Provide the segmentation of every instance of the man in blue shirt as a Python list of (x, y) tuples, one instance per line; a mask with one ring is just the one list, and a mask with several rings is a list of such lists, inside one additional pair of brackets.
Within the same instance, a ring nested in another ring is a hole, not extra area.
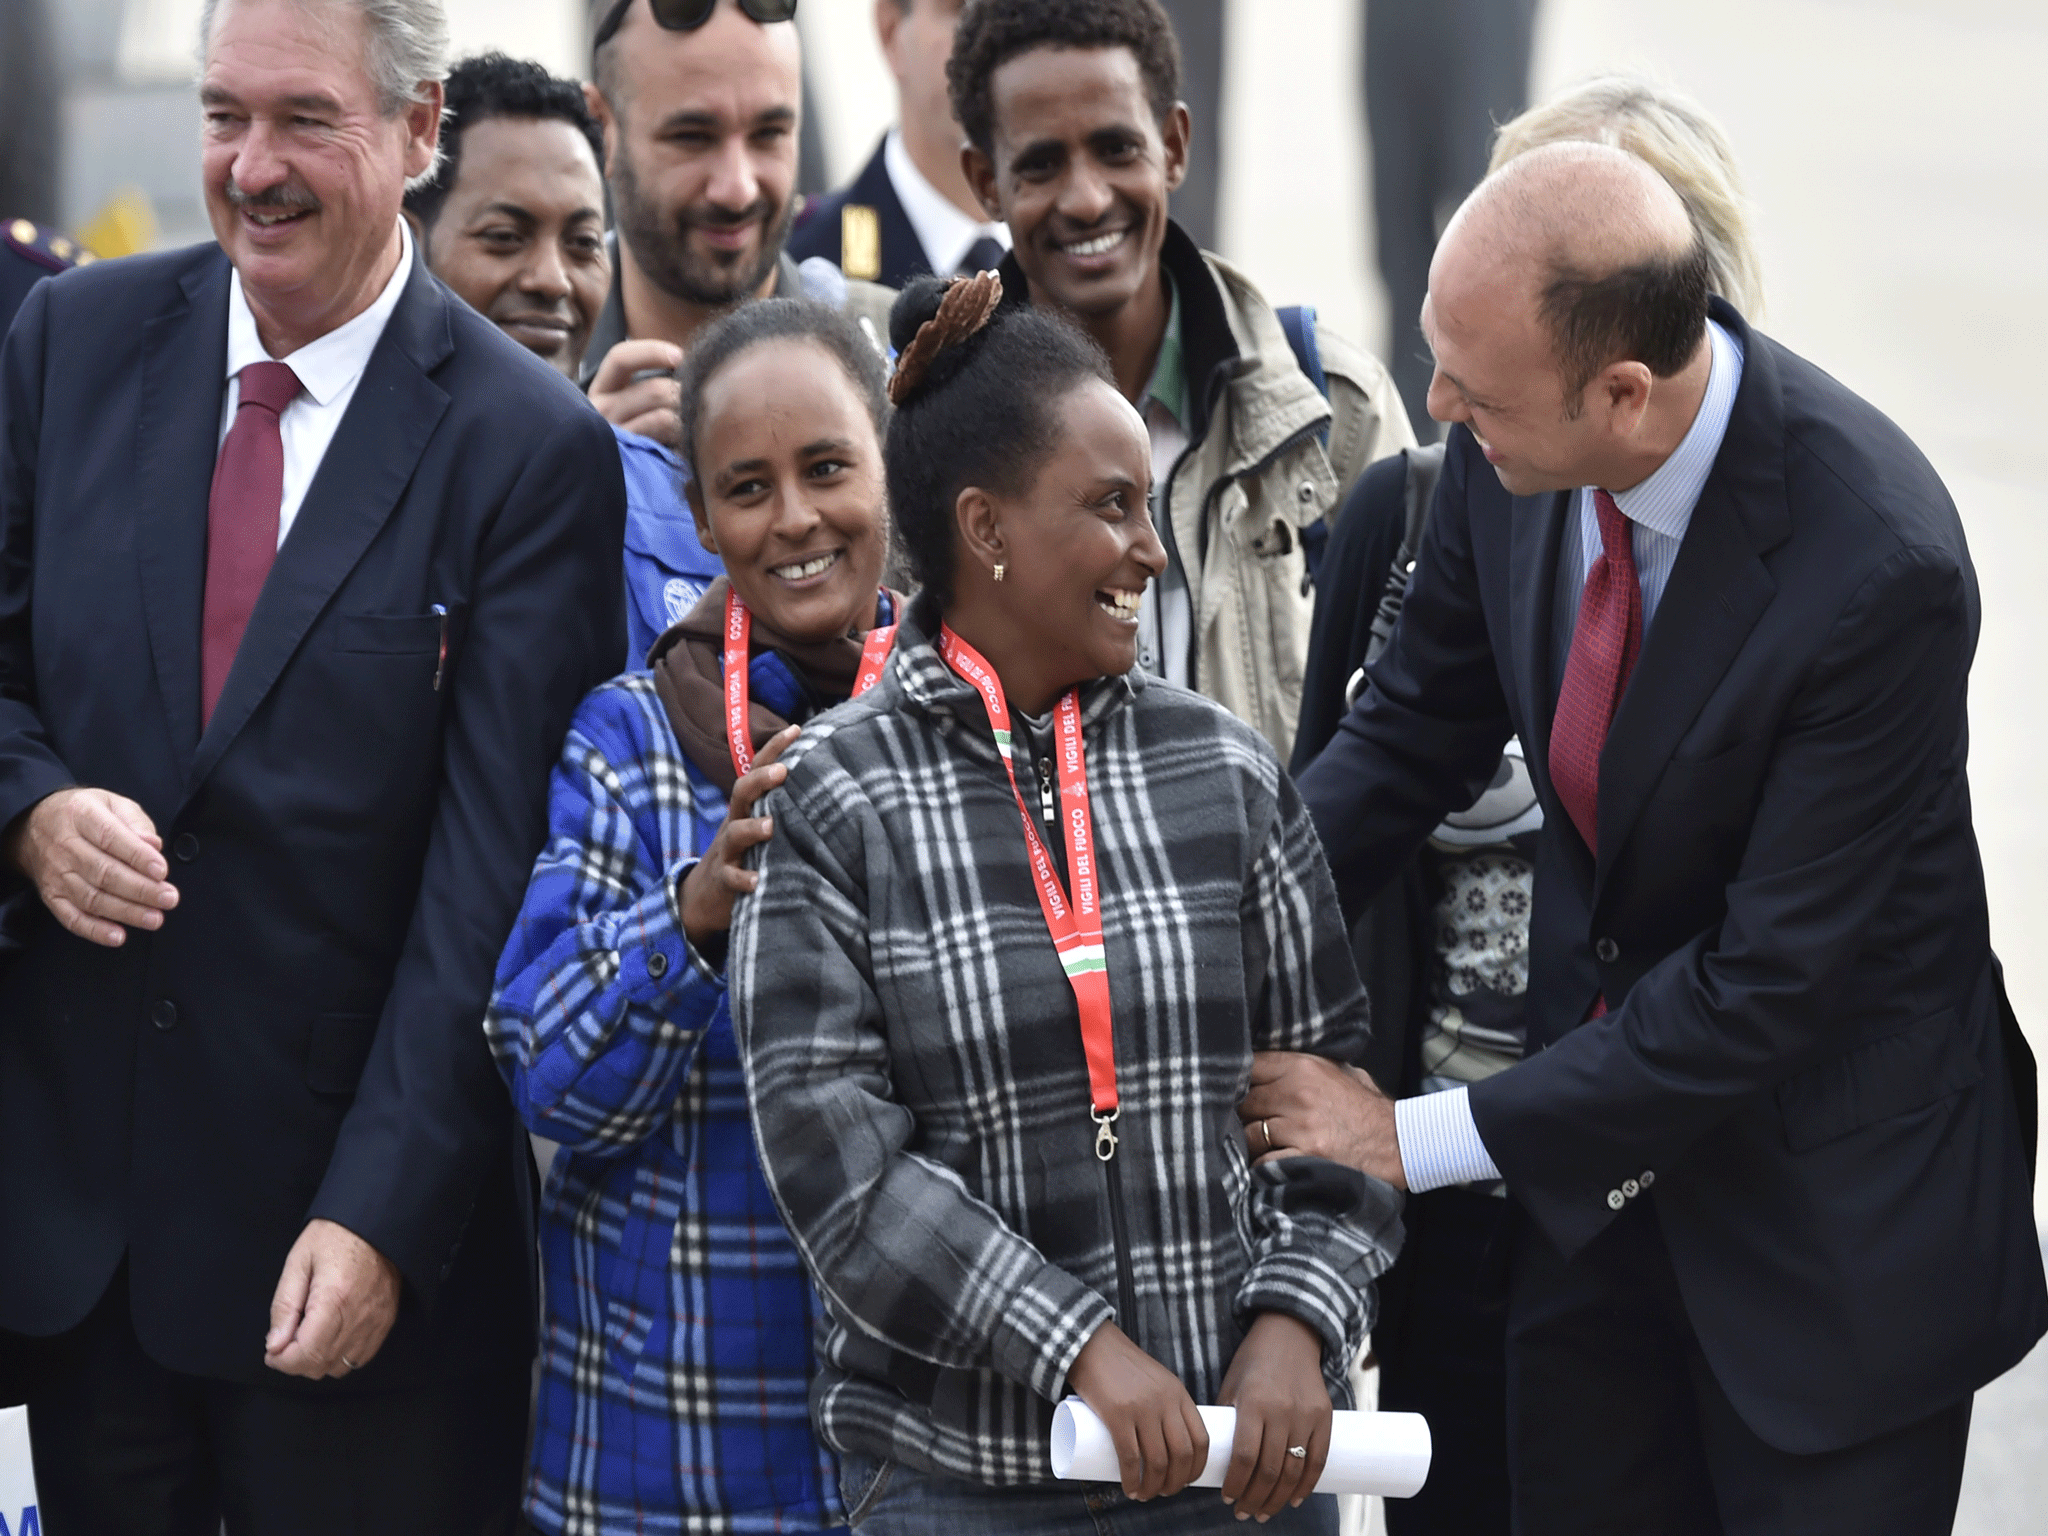
[[(702, 548), (682, 491), (689, 471), (670, 444), (614, 424), (628, 498), (625, 549), (628, 648), (626, 671), (644, 669), (651, 646), (663, 631), (686, 615), (724, 568), (718, 557)], [(644, 381), (674, 387), (672, 379)]]

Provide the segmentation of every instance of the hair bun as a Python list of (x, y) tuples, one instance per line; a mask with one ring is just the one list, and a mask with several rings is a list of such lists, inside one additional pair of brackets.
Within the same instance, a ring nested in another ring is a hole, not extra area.
[(887, 325), (888, 340), (893, 351), (899, 354), (907, 349), (919, 329), (935, 317), (949, 285), (949, 280), (926, 274), (911, 279), (903, 288), (892, 305)]
[(933, 364), (945, 349), (956, 346), (977, 334), (990, 322), (1004, 295), (998, 273), (989, 271), (945, 281), (923, 277), (906, 288), (891, 311), (890, 334), (900, 354), (888, 387), (891, 402), (901, 407), (922, 388)]

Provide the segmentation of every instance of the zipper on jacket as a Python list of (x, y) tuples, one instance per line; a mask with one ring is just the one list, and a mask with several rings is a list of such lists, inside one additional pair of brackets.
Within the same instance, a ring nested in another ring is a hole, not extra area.
[[(1114, 1155), (1118, 1143), (1109, 1121), (1098, 1119), (1094, 1150), (1105, 1171), (1117, 1281), (1117, 1321), (1124, 1332), (1136, 1341), (1137, 1303), (1120, 1166)], [(1053, 765), (1049, 756), (1040, 756), (1035, 763), (1042, 812), (1049, 846), (1054, 846), (1058, 822)]]
[(1140, 1344), (1137, 1302), (1119, 1161), (1112, 1157), (1102, 1160), (1107, 1185), (1112, 1237), (1117, 1276), (1118, 1307), (1116, 1321), (1124, 1333)]

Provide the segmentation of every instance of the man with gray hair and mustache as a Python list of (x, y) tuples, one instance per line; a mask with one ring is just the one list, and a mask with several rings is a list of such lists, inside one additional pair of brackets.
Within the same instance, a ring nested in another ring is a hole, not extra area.
[(36, 1472), (47, 1529), (111, 1536), (510, 1532), (515, 1520), (534, 1315), (529, 1158), (480, 1032), (494, 968), (543, 837), (546, 777), (576, 701), (615, 669), (624, 631), (618, 573), (625, 495), (610, 431), (569, 382), (450, 294), (425, 268), (399, 215), (403, 192), (437, 157), (447, 30), (438, 0), (207, 0), (202, 33), (203, 177), (217, 244), (99, 265), (36, 286), (0, 351), (0, 1225), (0, 1324), (31, 1356)]

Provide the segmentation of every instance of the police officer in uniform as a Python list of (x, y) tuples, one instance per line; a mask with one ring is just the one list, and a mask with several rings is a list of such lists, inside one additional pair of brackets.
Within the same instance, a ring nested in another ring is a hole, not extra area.
[(858, 177), (846, 188), (807, 200), (786, 247), (797, 261), (819, 256), (836, 264), (846, 276), (899, 289), (921, 274), (979, 271), (997, 266), (1009, 246), (1008, 227), (984, 216), (960, 164), (961, 131), (953, 116), (945, 69), (963, 0), (875, 0), (875, 18), (882, 49), (898, 85), (899, 117)]
[(13, 219), (0, 226), (0, 337), (4, 335), (19, 307), (35, 283), (51, 275), (94, 260), (93, 254), (62, 235), (25, 219)]

